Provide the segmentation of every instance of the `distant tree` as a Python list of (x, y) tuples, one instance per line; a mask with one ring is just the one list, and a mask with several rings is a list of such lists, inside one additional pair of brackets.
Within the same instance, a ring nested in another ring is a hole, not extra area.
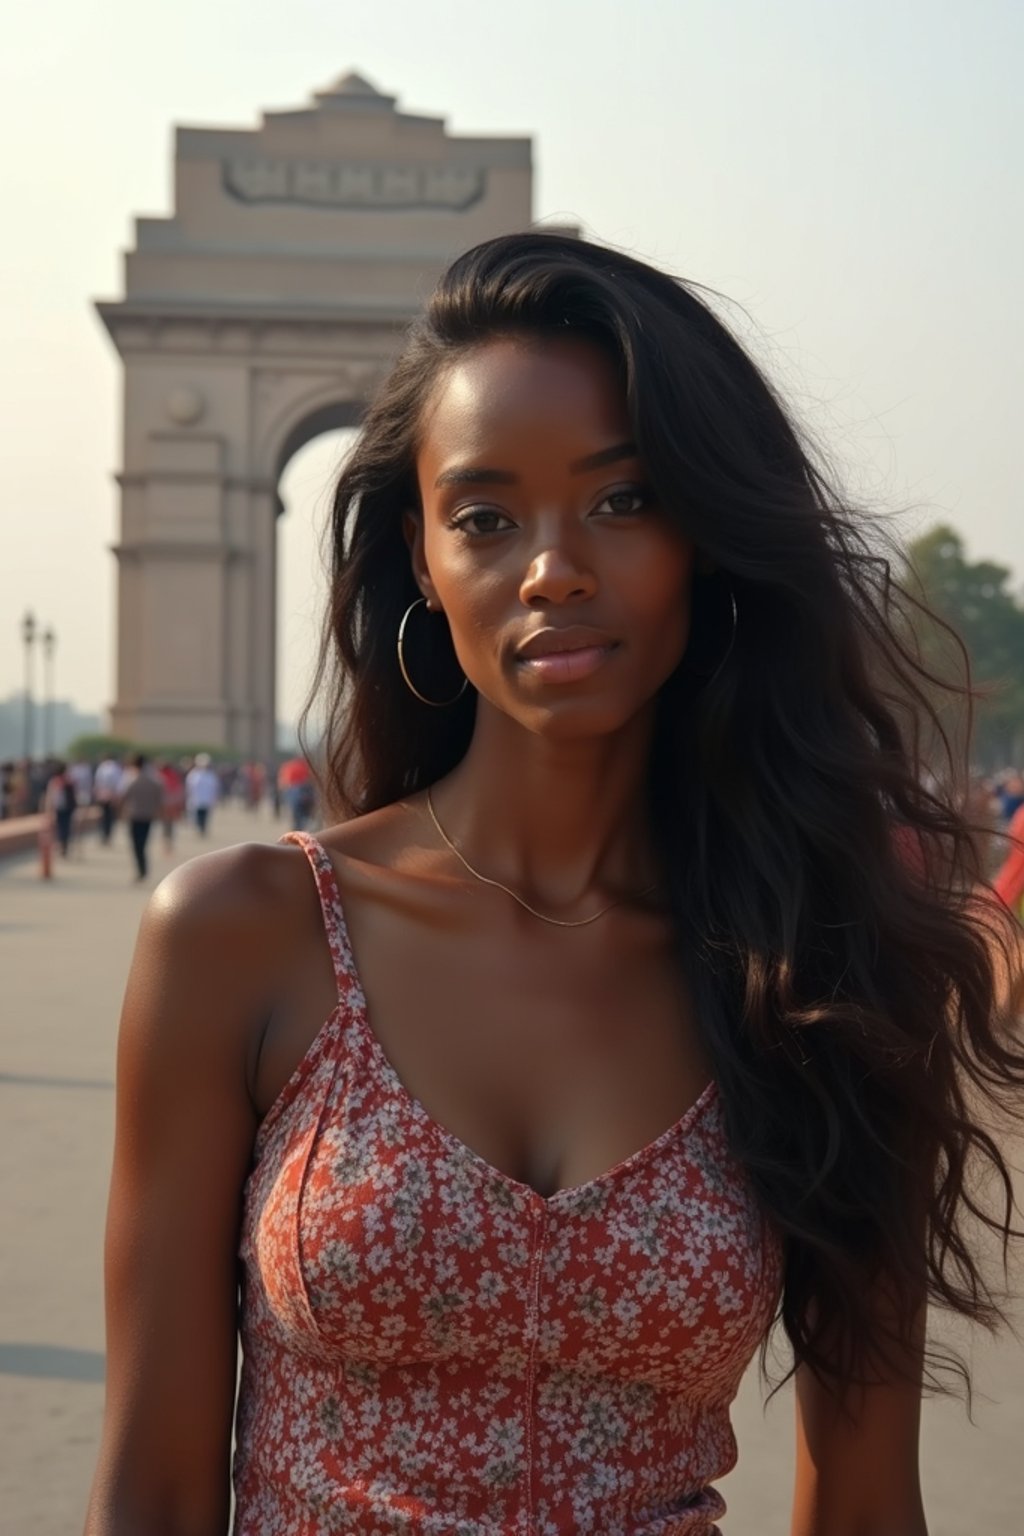
[[(970, 662), (972, 683), (980, 696), (975, 713), (972, 753), (976, 762), (989, 769), (1014, 763), (1024, 764), (1024, 606), (1011, 588), (1012, 570), (989, 560), (968, 561), (961, 536), (945, 524), (911, 542), (906, 555), (925, 602), (962, 640)], [(917, 627), (917, 639), (926, 663), (939, 674), (964, 682), (963, 661), (954, 642), (940, 626), (922, 622)]]
[(84, 759), (97, 760), (110, 755), (120, 759), (138, 750), (135, 743), (130, 739), (95, 733), (79, 735), (69, 743), (66, 750), (66, 756), (72, 761)]
[(202, 751), (208, 753), (214, 761), (234, 761), (243, 755), (225, 748), (202, 743), (179, 743), (163, 744), (141, 743), (129, 739), (99, 734), (91, 734), (78, 737), (69, 744), (66, 755), (71, 759), (84, 758), (95, 760), (108, 755), (122, 758), (141, 751), (154, 758), (166, 757), (175, 760), (185, 757), (193, 757)]

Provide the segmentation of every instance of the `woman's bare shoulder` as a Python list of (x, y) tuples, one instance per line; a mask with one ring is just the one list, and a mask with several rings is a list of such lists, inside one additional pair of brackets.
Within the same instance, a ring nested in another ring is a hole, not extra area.
[(267, 1022), (308, 954), (319, 923), (317, 893), (301, 848), (250, 843), (202, 854), (173, 870), (152, 893), (140, 925), (122, 1007), (119, 1060), (148, 1066), (165, 1087), (181, 1079), (186, 1099), (198, 1077), (223, 1082), (225, 1093), (244, 1094)]
[[(304, 850), (295, 844), (249, 842), (199, 855), (176, 868), (154, 889), (140, 930), (144, 939), (189, 956), (193, 970), (208, 958), (222, 974), (234, 961), (267, 977), (302, 951), (311, 938), (318, 943), (321, 929), (316, 888)], [(378, 877), (402, 873), (429, 839), (422, 815), (415, 806), (403, 800), (325, 828), (316, 835), (337, 867), (346, 868), (355, 885), (377, 886)]]
[(151, 895), (150, 909), (171, 925), (205, 925), (210, 922), (250, 920), (263, 913), (272, 921), (280, 904), (288, 902), (308, 865), (304, 853), (296, 845), (248, 842), (201, 854), (178, 866), (163, 879)]
[(246, 843), (196, 856), (169, 873), (154, 890), (144, 914), (139, 934), (139, 950), (158, 952), (167, 962), (185, 961), (195, 983), (247, 976), (246, 995), (269, 995), (276, 972), (294, 952), (296, 937), (315, 926), (316, 894), (304, 852), (294, 845)]

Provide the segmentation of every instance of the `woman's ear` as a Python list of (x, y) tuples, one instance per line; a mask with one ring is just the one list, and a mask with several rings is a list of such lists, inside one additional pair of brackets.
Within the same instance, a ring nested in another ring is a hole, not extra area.
[(410, 553), (413, 575), (420, 592), (426, 600), (428, 611), (441, 611), (426, 564), (424, 545), (423, 520), (422, 511), (410, 508), (403, 513), (402, 520), (403, 535)]

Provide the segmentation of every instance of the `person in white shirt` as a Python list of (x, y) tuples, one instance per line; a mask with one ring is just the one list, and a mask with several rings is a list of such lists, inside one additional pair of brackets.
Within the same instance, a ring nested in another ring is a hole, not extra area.
[(193, 817), (200, 835), (206, 836), (210, 811), (220, 798), (220, 783), (217, 775), (211, 766), (209, 754), (199, 753), (186, 777), (186, 806), (189, 815)]
[[(93, 766), (86, 758), (79, 758), (70, 764), (67, 770), (67, 776), (73, 787), (75, 798), (75, 812), (91, 806), (93, 795)], [(72, 834), (77, 842), (81, 829), (81, 818), (74, 814), (72, 821)]]
[(117, 813), (117, 805), (124, 776), (124, 769), (115, 757), (108, 755), (97, 765), (93, 780), (93, 796), (101, 811), (100, 835), (102, 844), (110, 844)]
[(67, 773), (75, 788), (77, 807), (88, 806), (92, 802), (94, 778), (92, 765), (86, 759), (78, 759), (68, 766)]

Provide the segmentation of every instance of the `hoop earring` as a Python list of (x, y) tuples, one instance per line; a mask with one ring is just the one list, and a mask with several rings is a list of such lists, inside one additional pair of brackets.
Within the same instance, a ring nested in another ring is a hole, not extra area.
[(469, 680), (464, 676), (462, 686), (454, 697), (446, 701), (434, 701), (423, 695), (415, 686), (411, 679), (405, 663), (403, 649), (405, 632), (410, 613), (421, 603), (426, 604), (427, 599), (422, 597), (413, 601), (405, 611), (399, 626), (397, 642), (397, 655), (401, 674), (408, 688), (418, 700), (431, 707), (441, 708), (453, 705), (464, 693)]
[(729, 657), (735, 644), (738, 621), (737, 605), (734, 588), (730, 585), (729, 590), (732, 618), (732, 629), (728, 646), (715, 669), (702, 686), (706, 689), (718, 676)]

